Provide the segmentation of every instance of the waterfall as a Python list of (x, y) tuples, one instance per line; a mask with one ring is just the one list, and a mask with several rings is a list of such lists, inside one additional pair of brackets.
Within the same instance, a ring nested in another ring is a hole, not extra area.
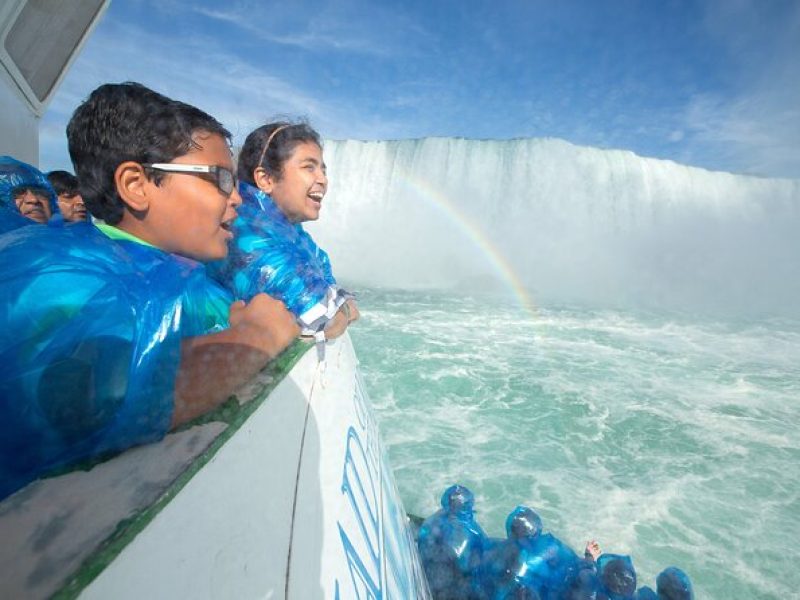
[(432, 288), (480, 291), (509, 289), (513, 278), (530, 291), (536, 301), (576, 302), (593, 305), (632, 305), (680, 309), (800, 315), (800, 180), (770, 179), (708, 171), (663, 160), (639, 157), (631, 152), (582, 147), (556, 139), (482, 140), (427, 138), (401, 141), (328, 141), (324, 150), (331, 185), (319, 223), (309, 224), (309, 231), (331, 255), (337, 277), (352, 284), (399, 288)]

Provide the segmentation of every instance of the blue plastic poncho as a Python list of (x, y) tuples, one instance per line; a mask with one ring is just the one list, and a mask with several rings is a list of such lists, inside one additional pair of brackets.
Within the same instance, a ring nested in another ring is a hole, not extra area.
[[(56, 201), (56, 194), (46, 176), (36, 168), (26, 163), (17, 160), (9, 156), (0, 156), (0, 208), (16, 213), (19, 218), (25, 221), (17, 221), (21, 224), (30, 224), (30, 220), (20, 215), (16, 207), (13, 196), (13, 191), (18, 188), (29, 187), (42, 189), (49, 195), (50, 201), (51, 215), (60, 215)], [(3, 219), (1, 233), (15, 227), (9, 227), (15, 220)]]
[(474, 497), (471, 491), (461, 485), (454, 485), (445, 490), (441, 499), (442, 508), (424, 521), (419, 532), (418, 544), (421, 560), (434, 598), (472, 598), (480, 594), (480, 571), (485, 534), (474, 518)]
[(511, 567), (519, 561), (519, 547), (513, 544), (509, 544), (505, 538), (489, 538), (485, 541), (480, 573), (481, 581), (480, 585), (485, 597), (494, 600), (503, 600), (508, 596), (517, 595), (520, 587), (525, 587), (515, 577)]
[(506, 521), (507, 539), (497, 544), (486, 554), (484, 574), (485, 587), (495, 599), (506, 598), (515, 590), (525, 588), (534, 592), (543, 598), (555, 598), (566, 589), (569, 583), (573, 580), (579, 564), (577, 555), (567, 546), (551, 534), (542, 532), (542, 520), (536, 512), (526, 506), (518, 506), (509, 515)]
[(500, 600), (519, 594), (523, 588), (539, 594), (540, 586), (526, 576), (526, 554), (529, 545), (525, 540), (532, 540), (541, 533), (542, 525), (541, 519), (534, 510), (519, 505), (508, 516), (506, 522), (507, 539), (498, 540), (492, 539), (487, 542), (482, 565), (482, 587), (489, 598)]
[(230, 295), (206, 277), (203, 265), (135, 242), (110, 240), (89, 223), (77, 223), (70, 227), (23, 227), (0, 235), (0, 499), (50, 470), (91, 457), (160, 439), (170, 426), (173, 409), (173, 386), (179, 363), (181, 338), (225, 328)]
[(677, 567), (672, 566), (665, 569), (658, 575), (656, 582), (658, 595), (660, 599), (669, 600), (694, 600), (694, 594), (691, 581), (686, 573)]
[(633, 600), (637, 585), (637, 576), (631, 558), (625, 555), (608, 554), (604, 553), (597, 559), (598, 586), (599, 584), (598, 599), (619, 600)]
[(575, 552), (560, 540), (548, 532), (538, 536), (533, 545), (531, 553), (526, 557), (530, 575), (539, 581), (549, 597), (553, 597), (565, 590), (576, 574), (578, 570), (580, 562)]
[(594, 563), (590, 561), (580, 560), (577, 571), (557, 595), (558, 600), (597, 600), (598, 582)]
[(659, 600), (656, 592), (652, 590), (649, 586), (642, 586), (637, 592), (635, 596), (635, 600)]
[(327, 254), (318, 246), (300, 224), (293, 224), (286, 218), (268, 194), (246, 183), (241, 183), (239, 189), (242, 201), (234, 228), (236, 237), (225, 260), (208, 265), (210, 275), (221, 283), (238, 298), (248, 301), (258, 293), (264, 292), (282, 301), (297, 318), (304, 334), (311, 333), (322, 328), (350, 295), (337, 286)]

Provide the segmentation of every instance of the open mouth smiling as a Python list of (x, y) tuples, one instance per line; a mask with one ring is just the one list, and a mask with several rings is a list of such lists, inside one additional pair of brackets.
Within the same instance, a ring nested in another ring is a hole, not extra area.
[(236, 218), (235, 216), (220, 223), (220, 227), (228, 234), (233, 237), (233, 224)]

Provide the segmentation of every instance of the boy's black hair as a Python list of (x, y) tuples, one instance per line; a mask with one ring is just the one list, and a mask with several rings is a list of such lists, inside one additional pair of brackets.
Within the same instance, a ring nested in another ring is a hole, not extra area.
[(72, 196), (79, 194), (79, 181), (74, 175), (66, 171), (60, 170), (55, 170), (46, 174), (46, 176), (55, 191), (57, 196), (63, 195)]
[[(253, 174), (256, 168), (262, 167), (277, 180), (281, 180), (284, 164), (292, 155), (297, 145), (306, 142), (313, 142), (321, 148), (322, 144), (319, 134), (308, 124), (304, 122), (294, 123), (283, 121), (278, 121), (261, 126), (250, 133), (240, 151), (238, 161), (238, 179), (255, 186)], [(264, 149), (269, 140), (269, 145)]]
[[(129, 82), (118, 84), (105, 84), (97, 88), (75, 111), (67, 127), (69, 152), (79, 181), (83, 199), (92, 215), (113, 226), (122, 219), (124, 206), (115, 186), (115, 171), (120, 164), (127, 161), (142, 163), (167, 163), (198, 147), (191, 137), (199, 131), (220, 135), (229, 140), (231, 135), (217, 120), (196, 107), (170, 99), (138, 83)], [(150, 171), (149, 175), (157, 185), (166, 174)]]

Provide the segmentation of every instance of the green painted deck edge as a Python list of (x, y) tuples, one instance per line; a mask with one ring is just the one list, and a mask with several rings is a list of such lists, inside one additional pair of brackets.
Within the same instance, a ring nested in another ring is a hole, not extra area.
[(305, 353), (314, 345), (298, 340), (265, 368), (262, 373), (273, 377), (265, 382), (263, 388), (257, 392), (251, 400), (240, 405), (234, 396), (210, 413), (195, 420), (180, 430), (210, 422), (226, 422), (228, 426), (176, 479), (154, 503), (131, 517), (120, 522), (113, 533), (90, 555), (67, 581), (62, 588), (50, 597), (56, 600), (75, 599), (120, 553), (187, 484), (199, 470), (203, 468), (219, 450), (240, 428), (291, 370)]

